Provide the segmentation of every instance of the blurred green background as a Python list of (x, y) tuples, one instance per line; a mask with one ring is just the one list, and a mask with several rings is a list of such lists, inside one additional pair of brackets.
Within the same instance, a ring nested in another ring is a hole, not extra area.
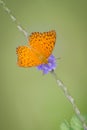
[[(1, 5), (0, 6), (0, 65), (0, 130), (60, 130), (60, 125), (65, 119), (69, 121), (74, 113), (71, 104), (68, 102), (60, 88), (57, 85), (55, 80), (51, 74), (44, 75), (34, 67), (35, 68), (26, 68), (28, 69), (18, 67), (16, 63), (17, 61), (16, 48), (20, 45), (25, 45), (27, 42), (27, 40), (21, 32), (20, 32), (10, 18), (3, 9)], [(87, 0), (27, 0), (21, 0), (23, 1), (15, 0), (16, 1), (8, 0), (4, 0), (7, 6), (11, 9), (13, 13), (21, 24), (28, 32), (30, 34), (31, 32), (40, 31), (42, 32), (47, 31), (54, 29), (56, 30), (57, 36), (56, 45), (53, 54), (57, 57), (61, 57), (61, 60), (57, 60), (57, 65), (56, 72), (58, 76), (64, 83), (68, 88), (71, 94), (74, 98), (82, 114), (87, 114)]]

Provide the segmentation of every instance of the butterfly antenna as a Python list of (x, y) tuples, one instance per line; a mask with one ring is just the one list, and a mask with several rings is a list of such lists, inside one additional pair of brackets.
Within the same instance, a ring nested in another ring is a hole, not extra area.
[(54, 59), (59, 60), (62, 58), (60, 57)]

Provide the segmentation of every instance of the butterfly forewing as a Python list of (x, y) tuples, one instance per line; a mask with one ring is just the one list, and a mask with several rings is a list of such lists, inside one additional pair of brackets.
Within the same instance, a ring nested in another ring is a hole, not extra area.
[(35, 32), (30, 35), (29, 39), (29, 43), (32, 49), (37, 53), (41, 55), (45, 58), (48, 58), (51, 54), (53, 50), (55, 44), (56, 38), (56, 32), (54, 31), (48, 31), (50, 32), (38, 33), (40, 32)]

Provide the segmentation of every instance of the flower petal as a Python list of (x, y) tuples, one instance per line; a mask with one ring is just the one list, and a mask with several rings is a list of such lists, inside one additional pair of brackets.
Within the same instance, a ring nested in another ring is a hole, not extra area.
[(42, 70), (44, 74), (46, 74), (51, 71), (55, 70), (56, 66), (56, 60), (54, 56), (52, 54), (48, 59), (48, 63), (46, 64), (42, 64), (37, 67), (39, 69), (37, 70)]

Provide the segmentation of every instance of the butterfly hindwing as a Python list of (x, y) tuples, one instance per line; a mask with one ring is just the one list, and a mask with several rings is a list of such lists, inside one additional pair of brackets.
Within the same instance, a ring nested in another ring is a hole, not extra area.
[(30, 48), (26, 46), (19, 46), (16, 50), (18, 57), (18, 65), (21, 67), (26, 67), (37, 66), (41, 64), (41, 62), (36, 55), (32, 52), (31, 48)]

